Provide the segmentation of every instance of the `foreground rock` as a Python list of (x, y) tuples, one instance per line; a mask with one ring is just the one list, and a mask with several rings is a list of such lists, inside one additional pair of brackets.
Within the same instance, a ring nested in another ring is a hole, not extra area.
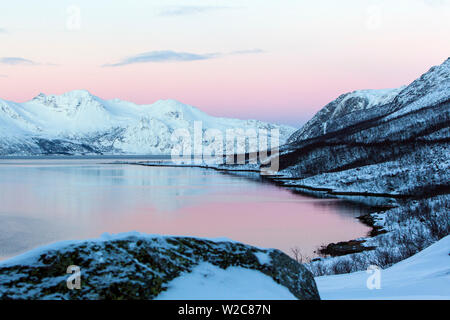
[[(0, 299), (153, 299), (166, 290), (169, 282), (174, 279), (190, 272), (198, 265), (205, 262), (224, 269), (234, 266), (257, 271), (270, 277), (277, 283), (285, 287), (298, 299), (320, 299), (313, 276), (305, 267), (278, 250), (271, 249), (267, 250), (233, 242), (209, 240), (186, 237), (168, 237), (137, 234), (123, 234), (114, 237), (74, 242), (63, 242), (38, 249), (16, 258), (0, 263)], [(81, 289), (67, 289), (67, 268), (72, 265), (81, 267)]]

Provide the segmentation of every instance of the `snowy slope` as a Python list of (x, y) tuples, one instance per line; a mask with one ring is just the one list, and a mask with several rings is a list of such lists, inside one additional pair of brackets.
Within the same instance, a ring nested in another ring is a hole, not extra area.
[(430, 107), (435, 106), (450, 100), (450, 57), (440, 65), (432, 67), (430, 70), (414, 81), (409, 85), (394, 89), (370, 90), (361, 90), (344, 94), (328, 104), (323, 108), (308, 122), (300, 129), (289, 138), (288, 142), (298, 142), (341, 130), (362, 122), (375, 119), (379, 117), (386, 117), (383, 121), (388, 121), (407, 114), (425, 107)]
[(367, 90), (360, 90), (344, 94), (328, 104), (322, 109), (309, 121), (299, 130), (289, 138), (289, 142), (304, 140), (316, 137), (342, 128), (370, 118), (383, 112), (381, 107), (391, 103), (394, 99), (404, 87), (393, 89)]
[(428, 72), (424, 74), (409, 85), (396, 96), (391, 107), (390, 112), (394, 112), (387, 119), (391, 119), (419, 109), (425, 107), (434, 106), (449, 100), (450, 98), (450, 57), (442, 64), (431, 68)]
[(213, 117), (193, 107), (174, 100), (161, 100), (149, 105), (139, 105), (117, 99), (111, 100), (103, 100), (84, 90), (76, 90), (57, 96), (40, 94), (30, 101), (23, 103), (16, 103), (0, 99), (0, 137), (3, 141), (0, 145), (0, 155), (29, 154), (94, 154), (98, 153), (113, 154), (170, 154), (173, 146), (171, 136), (175, 129), (187, 129), (193, 137), (194, 121), (201, 121), (203, 130), (210, 129), (219, 129), (225, 136), (225, 130), (235, 128), (262, 130), (280, 129), (280, 143), (282, 143), (295, 131), (293, 127), (275, 125), (255, 120), (243, 120)]
[(354, 299), (358, 300), (373, 299), (450, 299), (450, 236), (447, 236), (419, 253), (407, 259), (400, 262), (385, 270), (381, 270), (381, 274), (380, 289), (375, 289), (369, 290), (365, 284), (370, 274), (363, 272), (359, 272), (348, 274), (318, 277), (315, 279), (322, 299)]

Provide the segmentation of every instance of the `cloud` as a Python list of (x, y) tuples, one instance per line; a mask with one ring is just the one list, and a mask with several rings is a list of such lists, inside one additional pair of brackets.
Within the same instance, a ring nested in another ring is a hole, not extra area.
[(232, 55), (236, 55), (249, 54), (256, 54), (265, 53), (265, 51), (260, 49), (250, 49), (252, 50), (248, 50), (234, 51), (228, 54)]
[(229, 7), (213, 6), (169, 6), (162, 9), (159, 14), (161, 16), (174, 16), (185, 15), (196, 14), (205, 12), (225, 9), (229, 9)]
[(229, 55), (255, 54), (259, 53), (263, 53), (264, 51), (260, 49), (253, 49), (251, 50), (236, 51), (228, 53), (212, 53), (200, 54), (184, 52), (179, 52), (167, 50), (163, 51), (154, 51), (143, 53), (133, 56), (128, 57), (116, 63), (103, 65), (103, 67), (115, 67), (122, 66), (139, 63), (145, 63), (152, 62), (156, 63), (171, 62), (180, 62), (195, 61), (213, 59), (218, 58)]
[(59, 66), (58, 64), (50, 63), (41, 63), (20, 57), (0, 57), (0, 64), (15, 65), (19, 65), (38, 66)]
[(210, 54), (199, 54), (183, 52), (178, 52), (167, 50), (163, 51), (153, 51), (139, 54), (134, 56), (128, 57), (117, 63), (103, 65), (113, 67), (126, 65), (139, 63), (154, 62), (166, 62), (187, 61), (191, 61), (204, 60), (211, 59), (217, 57), (217, 54), (212, 53)]
[(8, 75), (2, 74), (0, 74), (0, 78), (8, 78)]
[(4, 64), (13, 65), (37, 65), (37, 63), (28, 59), (23, 58), (19, 57), (1, 57), (0, 59), (0, 63)]
[(0, 33), (6, 33), (9, 32), (5, 29), (0, 27)]
[(423, 0), (423, 2), (427, 5), (434, 7), (438, 7), (443, 6), (448, 4), (448, 0)]

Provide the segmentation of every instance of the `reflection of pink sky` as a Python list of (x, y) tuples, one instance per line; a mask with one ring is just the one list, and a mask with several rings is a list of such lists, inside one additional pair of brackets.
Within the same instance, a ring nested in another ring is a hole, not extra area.
[[(18, 190), (10, 189), (11, 194), (20, 194), (21, 201), (15, 196), (4, 194), (9, 199), (3, 198), (3, 212), (19, 212), (28, 216), (48, 221), (57, 226), (59, 240), (97, 237), (105, 232), (112, 233), (127, 232), (133, 230), (154, 234), (183, 235), (215, 238), (222, 237), (261, 247), (274, 247), (289, 253), (291, 248), (298, 246), (302, 249), (304, 254), (312, 255), (314, 250), (320, 245), (327, 243), (353, 239), (366, 235), (369, 229), (357, 221), (352, 214), (339, 211), (332, 201), (307, 198), (293, 194), (286, 190), (271, 187), (262, 189), (258, 192), (252, 190), (243, 194), (239, 192), (230, 192), (225, 199), (223, 194), (210, 194), (206, 197), (178, 196), (167, 201), (180, 201), (186, 205), (168, 211), (155, 208), (150, 201), (142, 203), (141, 197), (131, 198), (129, 194), (122, 193), (123, 189), (119, 188), (105, 192), (95, 193), (94, 186), (85, 188), (84, 192), (92, 193), (92, 200), (81, 193), (77, 196), (72, 188), (59, 188), (58, 194), (44, 196), (36, 192), (33, 186), (17, 185)], [(150, 187), (126, 186), (129, 191), (138, 193), (153, 192)], [(157, 186), (161, 190), (169, 187)]]
[[(51, 171), (48, 164), (42, 163), (33, 169), (31, 165), (21, 164), (1, 167), (2, 179), (0, 183), (0, 223), (3, 215), (23, 218), (29, 225), (17, 226), (22, 232), (31, 233), (36, 240), (28, 245), (33, 246), (44, 241), (38, 230), (32, 231), (37, 222), (47, 228), (46, 235), (54, 241), (98, 237), (104, 232), (115, 233), (135, 230), (147, 233), (209, 237), (214, 238), (223, 237), (257, 246), (278, 248), (286, 252), (297, 246), (306, 254), (310, 254), (320, 245), (328, 243), (353, 239), (366, 235), (369, 229), (354, 218), (358, 212), (338, 206), (338, 200), (315, 199), (294, 194), (283, 188), (229, 176), (212, 174), (206, 177), (199, 175), (200, 171), (186, 172), (174, 170), (153, 170), (149, 168), (134, 166), (107, 166), (87, 165), (80, 167), (67, 165), (62, 171), (56, 161)], [(5, 174), (10, 170), (27, 170), (17, 177), (18, 171)], [(182, 185), (173, 185), (174, 178)], [(150, 186), (144, 184), (149, 181), (154, 181)]]
[(118, 219), (116, 220), (106, 212), (103, 217), (97, 217), (103, 222), (95, 228), (97, 233), (108, 232), (122, 232), (132, 230), (154, 234), (184, 235), (215, 238), (224, 237), (261, 247), (274, 247), (289, 253), (291, 248), (299, 246), (305, 254), (312, 255), (314, 250), (321, 244), (353, 239), (365, 235), (369, 229), (358, 222), (354, 217), (337, 214), (333, 206), (318, 206), (310, 202), (280, 201), (272, 202), (268, 201), (263, 203), (236, 202), (210, 203), (180, 209), (175, 213), (157, 214), (151, 209), (144, 210), (128, 214), (126, 220)]

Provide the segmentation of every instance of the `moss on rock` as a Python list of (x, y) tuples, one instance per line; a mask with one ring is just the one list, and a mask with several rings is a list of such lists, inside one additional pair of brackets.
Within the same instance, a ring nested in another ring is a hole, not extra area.
[[(156, 237), (131, 235), (109, 240), (88, 241), (59, 248), (46, 250), (32, 257), (13, 265), (0, 265), (0, 299), (7, 299), (143, 299), (153, 299), (166, 289), (167, 283), (185, 272), (189, 272), (200, 263), (207, 262), (224, 269), (234, 266), (260, 271), (272, 278), (278, 283), (288, 288), (293, 295), (300, 299), (320, 299), (313, 276), (305, 267), (278, 250), (267, 250), (233, 242), (217, 242), (198, 238), (180, 237)], [(78, 265), (81, 269), (81, 290), (71, 290), (67, 288), (66, 281), (69, 276), (66, 272), (69, 265)], [(271, 261), (266, 263), (261, 263), (256, 254), (267, 254)]]

